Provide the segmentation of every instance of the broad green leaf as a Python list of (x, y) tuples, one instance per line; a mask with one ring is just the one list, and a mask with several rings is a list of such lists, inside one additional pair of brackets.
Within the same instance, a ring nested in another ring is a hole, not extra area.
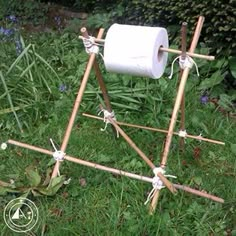
[(56, 177), (52, 179), (51, 180), (48, 187), (37, 188), (37, 191), (43, 194), (48, 196), (52, 196), (56, 194), (59, 189), (61, 188), (64, 183), (65, 179), (65, 176), (61, 175), (63, 176)]
[(234, 78), (236, 78), (236, 57), (232, 57), (231, 59), (230, 57), (229, 64), (230, 70), (232, 75), (233, 75)]
[(46, 186), (50, 183), (51, 173), (52, 171), (49, 167), (46, 172), (46, 177), (42, 185), (45, 186)]
[(215, 74), (214, 72), (210, 78), (207, 78), (202, 81), (198, 88), (198, 90), (205, 90), (211, 88), (220, 83), (221, 83), (221, 82), (224, 78), (221, 73), (219, 69), (217, 72), (216, 70)]
[(32, 166), (28, 167), (26, 169), (26, 174), (29, 181), (30, 186), (35, 187), (39, 185), (41, 181), (41, 177), (40, 176), (36, 170), (34, 170)]

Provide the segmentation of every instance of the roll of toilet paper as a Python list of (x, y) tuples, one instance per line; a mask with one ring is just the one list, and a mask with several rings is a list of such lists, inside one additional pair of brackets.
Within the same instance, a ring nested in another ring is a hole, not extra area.
[(104, 51), (104, 60), (107, 71), (111, 72), (135, 75), (140, 76), (155, 78), (160, 78), (164, 71), (167, 62), (167, 58), (168, 54), (165, 52), (159, 51), (160, 46), (168, 48), (168, 36), (167, 32), (165, 28), (157, 27), (135, 26), (129, 25), (113, 24), (109, 29), (106, 36), (105, 40)]

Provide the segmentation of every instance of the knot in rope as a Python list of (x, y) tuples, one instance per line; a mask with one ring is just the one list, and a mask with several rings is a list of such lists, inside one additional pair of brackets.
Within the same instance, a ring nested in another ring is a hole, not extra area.
[(89, 54), (93, 53), (98, 54), (99, 52), (99, 44), (96, 44), (95, 42), (95, 38), (91, 36), (89, 36), (89, 38), (82, 37), (83, 42), (86, 52)]
[(147, 198), (147, 199), (144, 204), (146, 205), (154, 196), (156, 190), (160, 190), (166, 187), (163, 184), (163, 182), (158, 175), (158, 173), (160, 173), (164, 175), (165, 177), (176, 178), (178, 177), (171, 175), (165, 175), (165, 170), (163, 168), (159, 167), (155, 167), (153, 170), (154, 175), (155, 175), (152, 180), (152, 185), (153, 187)]
[[(108, 124), (112, 122), (109, 121), (109, 118), (111, 118), (115, 120), (116, 120), (114, 111), (109, 112), (109, 111), (105, 109), (101, 109), (101, 111), (97, 114), (99, 115), (103, 112), (104, 115), (103, 120), (105, 124), (105, 127), (100, 129), (100, 130), (104, 132), (106, 129)], [(117, 138), (119, 137), (119, 133), (117, 129)]]
[(65, 153), (61, 151), (57, 151), (59, 150), (55, 151), (53, 154), (53, 158), (57, 161), (63, 161), (64, 159)]
[(50, 137), (50, 141), (55, 151), (53, 152), (53, 156), (54, 160), (59, 161), (63, 161), (66, 154), (62, 151), (61, 150), (57, 150), (57, 149), (52, 139)]
[(180, 130), (178, 134), (180, 138), (181, 137), (186, 138), (187, 134), (186, 130)]
[(173, 69), (175, 61), (179, 59), (179, 65), (181, 69), (189, 68), (190, 70), (193, 66), (194, 64), (197, 72), (198, 77), (199, 75), (198, 67), (196, 63), (190, 56), (186, 55), (185, 59), (183, 59), (181, 55), (177, 57), (173, 60), (173, 61), (171, 65), (171, 73), (169, 77), (167, 78), (171, 79), (173, 75)]

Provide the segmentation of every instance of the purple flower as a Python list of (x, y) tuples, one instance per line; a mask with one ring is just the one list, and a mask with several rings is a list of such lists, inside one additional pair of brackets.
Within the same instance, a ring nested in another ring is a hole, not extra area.
[(54, 18), (58, 26), (59, 25), (61, 24), (61, 17), (59, 16), (55, 16)]
[(7, 16), (6, 18), (15, 23), (17, 22), (17, 20), (16, 16), (12, 15)]
[(2, 34), (6, 36), (12, 36), (10, 35), (14, 34), (14, 30), (12, 29), (6, 29), (0, 26), (0, 34)]
[(210, 98), (206, 95), (202, 95), (200, 98), (201, 105), (202, 104), (204, 104), (208, 103), (209, 99)]
[(66, 92), (67, 90), (67, 86), (65, 84), (61, 84), (59, 87), (59, 91), (62, 92)]

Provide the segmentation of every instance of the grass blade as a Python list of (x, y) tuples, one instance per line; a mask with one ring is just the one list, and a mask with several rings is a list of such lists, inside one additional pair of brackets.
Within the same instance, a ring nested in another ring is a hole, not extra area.
[(5, 79), (1, 71), (0, 70), (0, 75), (3, 85), (4, 88), (6, 93), (7, 93), (7, 96), (10, 106), (15, 117), (19, 128), (22, 133), (23, 133), (23, 131), (21, 123), (19, 120), (14, 108), (13, 102), (12, 101), (11, 96), (9, 92), (8, 88), (6, 84)]

